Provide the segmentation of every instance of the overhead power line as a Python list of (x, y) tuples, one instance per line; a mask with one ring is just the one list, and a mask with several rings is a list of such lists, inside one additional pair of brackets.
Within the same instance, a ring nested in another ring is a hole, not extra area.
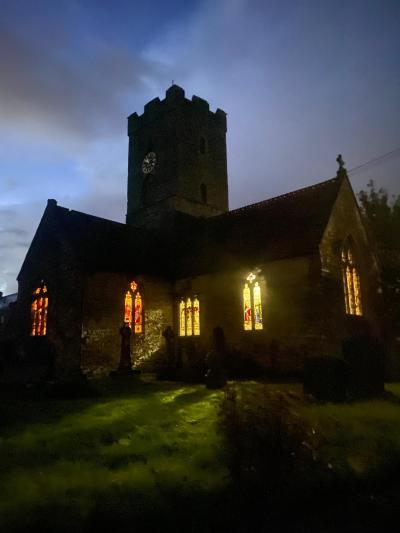
[(400, 155), (400, 147), (397, 148), (391, 151), (376, 157), (362, 164), (355, 167), (354, 167), (348, 171), (348, 174), (352, 174), (357, 172), (360, 169), (365, 167), (376, 163), (395, 155)]

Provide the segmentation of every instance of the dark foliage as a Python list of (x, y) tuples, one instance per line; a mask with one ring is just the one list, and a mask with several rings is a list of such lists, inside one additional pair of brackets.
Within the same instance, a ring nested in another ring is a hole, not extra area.
[(370, 181), (367, 186), (367, 190), (361, 190), (358, 196), (361, 205), (361, 209), (371, 236), (375, 242), (381, 269), (382, 288), (385, 307), (383, 319), (387, 329), (388, 336), (398, 336), (400, 332), (400, 196), (394, 196), (390, 199), (387, 191), (383, 189), (376, 190), (374, 182)]
[(226, 462), (234, 483), (241, 486), (258, 487), (264, 491), (284, 490), (289, 493), (298, 489), (300, 484), (315, 473), (317, 469), (317, 456), (318, 436), (314, 428), (310, 427), (298, 416), (293, 408), (288, 394), (263, 387), (256, 393), (242, 389), (240, 395), (232, 384), (226, 389), (220, 412), (220, 425), (226, 440)]

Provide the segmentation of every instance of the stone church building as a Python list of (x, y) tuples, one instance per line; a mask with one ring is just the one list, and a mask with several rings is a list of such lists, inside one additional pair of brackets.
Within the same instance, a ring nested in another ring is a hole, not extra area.
[(18, 277), (19, 284), (17, 317), (20, 340), (30, 346), (45, 342), (54, 348), (57, 372), (79, 369), (89, 374), (108, 372), (118, 366), (120, 355), (120, 329), (125, 320), (132, 331), (132, 357), (137, 367), (150, 368), (165, 347), (163, 333), (169, 325), (173, 330), (177, 361), (187, 366), (203, 360), (211, 345), (213, 329), (218, 325), (223, 328), (229, 352), (252, 358), (267, 369), (272, 365), (280, 372), (300, 371), (305, 357), (315, 355), (340, 355), (343, 338), (367, 330), (379, 336), (378, 304), (379, 284), (378, 267), (350, 184), (341, 160), (336, 178), (229, 212), (226, 141), (227, 122), (225, 111), (210, 111), (208, 102), (196, 96), (187, 99), (182, 88), (172, 84), (163, 100), (156, 98), (147, 103), (142, 114), (133, 113), (128, 119), (129, 153), (126, 225), (59, 206), (55, 200), (49, 200)]

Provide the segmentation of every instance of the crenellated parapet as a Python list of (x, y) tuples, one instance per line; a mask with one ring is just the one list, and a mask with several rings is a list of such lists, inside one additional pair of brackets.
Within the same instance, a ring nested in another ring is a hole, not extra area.
[(228, 211), (228, 196), (226, 150), (226, 113), (219, 108), (213, 113), (207, 101), (195, 95), (191, 99), (185, 98), (185, 90), (174, 84), (165, 92), (165, 98), (161, 100), (157, 97), (145, 104), (143, 114), (134, 113), (128, 117), (129, 152), (128, 169), (128, 196), (127, 223), (138, 226), (159, 226), (165, 223), (166, 218), (178, 211), (198, 217), (213, 216)]
[(166, 90), (165, 98), (162, 101), (158, 96), (145, 104), (143, 114), (139, 115), (135, 112), (128, 117), (128, 135), (134, 135), (143, 125), (147, 125), (148, 123), (158, 119), (160, 115), (171, 112), (187, 112), (202, 116), (208, 120), (212, 120), (226, 132), (226, 113), (219, 108), (214, 112), (210, 110), (210, 105), (206, 100), (195, 95), (190, 99), (186, 98), (184, 89), (174, 84)]

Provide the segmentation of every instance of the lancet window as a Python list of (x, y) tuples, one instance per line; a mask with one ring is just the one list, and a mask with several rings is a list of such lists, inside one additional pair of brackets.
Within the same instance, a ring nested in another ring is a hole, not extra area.
[(195, 294), (193, 298), (189, 297), (181, 298), (179, 305), (179, 336), (200, 336), (200, 303), (198, 298)]
[(253, 273), (249, 273), (243, 288), (243, 327), (245, 331), (259, 330), (263, 330), (262, 301), (261, 288), (258, 281), (256, 281), (256, 277)]
[(33, 297), (31, 307), (31, 336), (45, 336), (47, 332), (47, 324), (48, 302), (48, 294), (46, 285), (43, 283), (33, 291)]
[(135, 333), (142, 333), (144, 324), (143, 323), (143, 304), (142, 297), (138, 289), (138, 285), (134, 280), (130, 284), (129, 288), (125, 295), (124, 320)]
[(363, 314), (361, 293), (360, 278), (351, 242), (347, 241), (342, 250), (341, 258), (342, 264), (343, 283), (346, 315), (356, 315), (360, 316)]

